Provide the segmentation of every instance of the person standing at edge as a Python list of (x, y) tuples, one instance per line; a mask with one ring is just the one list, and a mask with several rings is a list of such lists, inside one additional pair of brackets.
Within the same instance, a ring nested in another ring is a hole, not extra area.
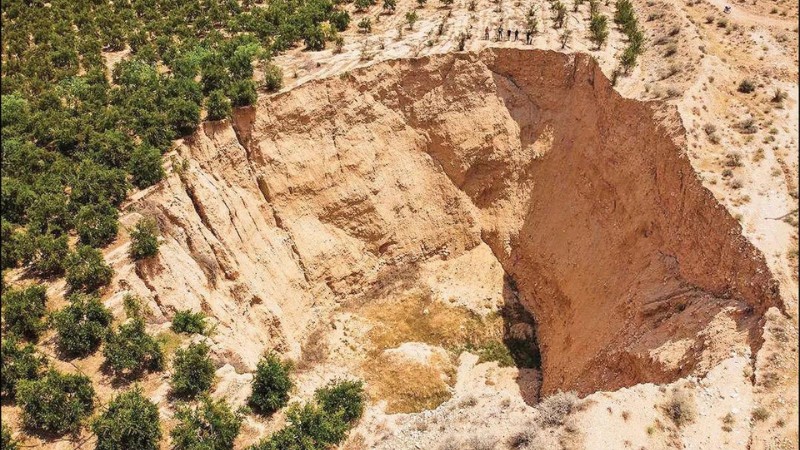
[(498, 27), (497, 31), (498, 39), (496, 40), (500, 41), (502, 40), (503, 32), (502, 24), (501, 23)]
[(515, 29), (514, 34), (514, 41), (517, 41), (518, 39), (519, 34), (519, 30), (517, 29)]
[(531, 30), (527, 30), (526, 33), (526, 44), (530, 45), (532, 42), (532, 34)]
[(510, 41), (511, 37), (512, 30), (510, 29), (511, 28), (507, 29), (507, 39), (505, 40)]
[(485, 35), (484, 39), (487, 40), (491, 39), (490, 38), (489, 32), (489, 28), (488, 25), (485, 29)]

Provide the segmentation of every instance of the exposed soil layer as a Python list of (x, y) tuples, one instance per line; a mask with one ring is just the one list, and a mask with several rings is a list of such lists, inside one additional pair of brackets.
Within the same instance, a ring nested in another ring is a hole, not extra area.
[(646, 382), (666, 382), (690, 373), (701, 374), (728, 353), (714, 345), (714, 324), (723, 318), (734, 321), (742, 339), (759, 346), (761, 317), (768, 307), (779, 303), (777, 289), (763, 258), (741, 235), (741, 227), (699, 182), (683, 150), (683, 129), (675, 111), (659, 103), (643, 103), (620, 97), (590, 57), (543, 51), (494, 50), (383, 63), (335, 78), (311, 82), (289, 92), (261, 100), (257, 108), (237, 114), (233, 129), (227, 123), (207, 124), (178, 151), (189, 166), (139, 201), (139, 207), (158, 211), (168, 243), (157, 264), (137, 272), (165, 312), (197, 302), (219, 321), (219, 350), (251, 368), (264, 346), (293, 351), (313, 324), (343, 301), (373, 298), (422, 261), (463, 255), (485, 242), (516, 284), (522, 301), (536, 318), (543, 373), (542, 394), (571, 389), (583, 394)]

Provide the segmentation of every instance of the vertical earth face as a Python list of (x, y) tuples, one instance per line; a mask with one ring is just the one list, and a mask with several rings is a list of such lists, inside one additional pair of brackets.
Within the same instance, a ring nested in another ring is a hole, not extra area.
[[(757, 350), (764, 311), (779, 303), (777, 289), (763, 258), (741, 235), (740, 226), (700, 183), (684, 153), (682, 127), (674, 110), (657, 102), (640, 102), (619, 97), (591, 57), (544, 51), (499, 50), (388, 62), (331, 79), (316, 81), (261, 102), (256, 108), (237, 114), (232, 125), (207, 124), (178, 151), (190, 167), (139, 201), (138, 207), (152, 210), (161, 217), (168, 243), (162, 257), (151, 266), (137, 268), (132, 284), (144, 283), (167, 310), (196, 302), (219, 319), (219, 348), (243, 369), (252, 367), (265, 346), (296, 352), (309, 329), (337, 305), (380, 300), (399, 274), (406, 274), (428, 261), (456, 259), (488, 245), (495, 260), (516, 282), (522, 304), (535, 316), (542, 357), (542, 395), (570, 389), (585, 394), (648, 382), (665, 383), (690, 374), (702, 374), (729, 354), (710, 344), (720, 321), (733, 323), (734, 337)], [(462, 277), (485, 269), (476, 263)]]

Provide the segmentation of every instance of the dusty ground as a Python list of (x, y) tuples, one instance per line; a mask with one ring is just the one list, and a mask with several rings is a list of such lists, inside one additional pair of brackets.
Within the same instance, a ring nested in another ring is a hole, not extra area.
[[(507, 448), (524, 432), (535, 448), (798, 448), (797, 254), (798, 132), (797, 1), (735, 2), (731, 14), (722, 14), (723, 2), (636, 2), (637, 13), (648, 38), (647, 50), (632, 73), (619, 77), (615, 89), (628, 99), (663, 101), (677, 109), (677, 116), (665, 113), (666, 129), (686, 128), (675, 147), (685, 149), (691, 165), (670, 164), (666, 173), (697, 173), (702, 184), (735, 220), (698, 208), (698, 220), (643, 227), (657, 236), (659, 250), (700, 251), (694, 272), (680, 277), (707, 289), (674, 299), (686, 309), (630, 328), (624, 343), (602, 333), (606, 322), (631, 324), (616, 304), (562, 320), (590, 331), (557, 361), (554, 345), (581, 339), (578, 333), (560, 335), (561, 323), (532, 306), (546, 333), (554, 333), (544, 364), (565, 381), (544, 375), (545, 395), (567, 387), (587, 394), (564, 419), (552, 425), (539, 401), (541, 373), (482, 360), (476, 347), (501, 339), (506, 324), (524, 335), (526, 323), (510, 323), (499, 313), (517, 298), (505, 273), (512, 273), (529, 305), (542, 305), (540, 281), (514, 262), (527, 241), (538, 245), (522, 257), (586, 283), (555, 281), (576, 303), (596, 292), (626, 298), (588, 275), (594, 266), (619, 268), (607, 285), (622, 285), (637, 261), (648, 266), (643, 282), (664, 278), (656, 293), (672, 292), (674, 279), (654, 258), (618, 255), (587, 265), (567, 251), (559, 261), (558, 249), (609, 247), (621, 226), (608, 222), (597, 240), (577, 236), (567, 242), (555, 240), (551, 259), (536, 260), (541, 227), (524, 228), (527, 206), (557, 216), (559, 208), (541, 209), (547, 197), (521, 202), (549, 182), (518, 183), (494, 197), (491, 178), (525, 180), (529, 172), (497, 172), (497, 161), (561, 160), (532, 170), (551, 179), (594, 170), (568, 171), (583, 160), (567, 158), (572, 138), (592, 146), (597, 135), (572, 136), (563, 118), (590, 117), (605, 103), (571, 103), (553, 128), (521, 129), (509, 98), (487, 95), (468, 70), (451, 72), (452, 87), (433, 89), (408, 118), (398, 112), (410, 101), (390, 93), (434, 87), (422, 76), (393, 77), (403, 63), (389, 63), (369, 72), (356, 70), (385, 61), (455, 52), (461, 33), (470, 33), (465, 49), (476, 53), (487, 47), (529, 48), (520, 42), (494, 42), (496, 25), (521, 27), (530, 8), (536, 9), (540, 30), (530, 48), (561, 50), (560, 31), (553, 29), (547, 2), (478, 1), (470, 12), (466, 1), (457, 0), (451, 8), (400, 1), (395, 14), (383, 14), (380, 5), (355, 17), (342, 51), (304, 52), (298, 49), (278, 58), (286, 76), (286, 94), (262, 99), (257, 110), (239, 113), (235, 124), (207, 124), (195, 139), (180, 144), (167, 164), (172, 175), (157, 187), (134, 195), (122, 223), (130, 227), (141, 213), (157, 214), (164, 237), (157, 262), (135, 266), (126, 258), (127, 240), (124, 231), (106, 255), (118, 273), (106, 303), (122, 318), (121, 298), (130, 291), (143, 297), (151, 308), (150, 331), (161, 335), (172, 349), (189, 341), (167, 331), (175, 309), (204, 310), (218, 325), (211, 338), (219, 371), (214, 395), (242, 405), (255, 362), (264, 349), (275, 348), (298, 362), (296, 399), (308, 399), (317, 387), (338, 376), (367, 379), (371, 405), (343, 448), (357, 449)], [(588, 3), (583, 3), (568, 21), (573, 37), (563, 52), (588, 52), (609, 79), (625, 44), (622, 33), (612, 29), (609, 43), (599, 50), (587, 39)], [(741, 269), (737, 258), (708, 259), (738, 233), (734, 222), (764, 258)], [(174, 410), (165, 400), (167, 374), (152, 374), (141, 382), (149, 396), (160, 403), (167, 430)], [(243, 448), (281, 425), (280, 415), (271, 420), (248, 418), (238, 443)], [(644, 133), (654, 133), (647, 145), (656, 155), (671, 132), (653, 131), (630, 115), (631, 134), (644, 141)], [(633, 217), (657, 218), (667, 202), (644, 205), (614, 192), (615, 205), (637, 205)], [(91, 436), (44, 443), (32, 437), (25, 444), (53, 448), (90, 447)], [(596, 361), (597, 373), (578, 371), (600, 343), (617, 348)], [(100, 354), (59, 366), (98, 374)], [(779, 282), (780, 299), (769, 299), (756, 287), (771, 275)], [(726, 270), (739, 276), (731, 298), (717, 294)], [(670, 416), (670, 402), (681, 402), (693, 416), (684, 423)], [(631, 160), (600, 175), (616, 187)], [(516, 78), (561, 72), (540, 67), (516, 68)], [(95, 378), (103, 402), (116, 392), (111, 380)], [(373, 32), (361, 35), (354, 26), (364, 15), (372, 18)], [(405, 13), (413, 8), (421, 16), (411, 31), (405, 23)], [(736, 91), (745, 77), (758, 86), (750, 95)], [(553, 235), (571, 228), (567, 220), (546, 225)], [(52, 308), (57, 308), (63, 285), (51, 286)], [(583, 203), (570, 203), (566, 213), (579, 216)], [(519, 148), (526, 131), (535, 136), (529, 148)], [(2, 414), (13, 422), (18, 411), (4, 405)], [(649, 299), (647, 292), (630, 296), (632, 304)], [(680, 243), (684, 228), (698, 241)], [(179, 174), (173, 163), (185, 160), (189, 169)], [(595, 219), (574, 225), (582, 230), (595, 227)], [(296, 87), (326, 77), (328, 84)], [(445, 143), (430, 144), (431, 136), (446, 136)], [(567, 196), (551, 183), (549, 194)], [(682, 183), (671, 192), (693, 191)], [(612, 17), (612, 3), (599, 8)], [(493, 40), (482, 39), (487, 25)], [(588, 205), (605, 205), (597, 196)], [(777, 88), (787, 96), (775, 101)]]

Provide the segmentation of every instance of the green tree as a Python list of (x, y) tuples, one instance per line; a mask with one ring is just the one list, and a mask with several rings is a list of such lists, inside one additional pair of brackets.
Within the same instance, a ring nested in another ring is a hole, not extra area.
[(565, 22), (567, 14), (567, 9), (565, 5), (559, 0), (552, 4), (552, 8), (554, 13), (553, 19), (555, 28), (562, 28)]
[(627, 72), (636, 65), (638, 54), (634, 46), (629, 45), (623, 52), (620, 58), (620, 62), (626, 74)]
[(229, 90), (229, 94), (233, 107), (241, 107), (253, 105), (257, 99), (257, 95), (255, 83), (252, 79), (246, 79), (245, 80), (241, 80), (231, 83)]
[(17, 383), (24, 380), (32, 380), (37, 379), (41, 376), (43, 368), (47, 365), (45, 358), (37, 353), (35, 347), (31, 344), (20, 344), (14, 335), (2, 338), (2, 344), (0, 347), (0, 360), (2, 363), (2, 371), (0, 371), (0, 392), (4, 398), (14, 398), (16, 394)]
[(148, 144), (141, 144), (135, 148), (131, 155), (128, 165), (128, 169), (132, 176), (133, 184), (140, 189), (144, 189), (160, 181), (164, 175), (164, 171), (162, 165), (161, 152), (156, 148)]
[(213, 383), (215, 370), (212, 362), (209, 356), (209, 348), (206, 344), (202, 343), (193, 343), (184, 349), (178, 349), (173, 360), (173, 373), (171, 379), (171, 384), (172, 392), (175, 396), (185, 398), (193, 398), (209, 389)]
[(64, 374), (52, 369), (40, 379), (32, 380), (20, 380), (17, 387), (17, 403), (22, 407), (22, 419), (25, 426), (42, 432), (61, 434), (77, 431), (82, 421), (91, 414), (94, 404), (95, 393), (89, 378), (83, 375)]
[(208, 114), (207, 119), (211, 121), (216, 121), (225, 119), (229, 117), (232, 109), (230, 100), (227, 97), (221, 90), (215, 90), (210, 93), (207, 102), (207, 106)]
[(130, 233), (131, 243), (129, 252), (132, 259), (139, 260), (155, 256), (158, 252), (159, 243), (158, 242), (158, 227), (156, 221), (151, 218), (142, 218), (136, 224), (134, 228)]
[(43, 277), (61, 276), (65, 270), (65, 263), (69, 253), (68, 238), (66, 235), (55, 237), (49, 234), (39, 235), (28, 233), (19, 235), (19, 239), (14, 240), (17, 248), (17, 255), (22, 259), (23, 264), (30, 265), (34, 272)]
[[(418, 17), (416, 11), (411, 11), (407, 12), (405, 17), (408, 24), (410, 30), (413, 30), (414, 23), (417, 21)], [(417, 0), (420, 1), (422, 0)], [(422, 4), (425, 2), (421, 3)]]
[(324, 387), (319, 389), (315, 393), (315, 398), (317, 402), (324, 411), (332, 415), (341, 414), (342, 419), (346, 422), (350, 423), (359, 419), (363, 415), (365, 398), (363, 389), (363, 385), (362, 381), (335, 380)]
[(109, 284), (113, 276), (113, 269), (106, 264), (102, 254), (97, 250), (86, 245), (79, 245), (76, 250), (67, 257), (66, 266), (66, 282), (72, 291), (78, 291), (91, 292)]
[(163, 369), (164, 363), (164, 354), (160, 344), (152, 337), (146, 333), (144, 319), (137, 317), (119, 326), (118, 330), (110, 332), (103, 349), (103, 353), (106, 364), (112, 371), (119, 375), (130, 375), (135, 377), (145, 370), (159, 371)]
[(73, 357), (77, 356), (81, 357), (86, 356), (96, 350), (104, 337), (113, 318), (109, 310), (103, 305), (98, 297), (84, 294), (74, 294), (69, 297), (69, 305), (53, 314), (53, 323), (58, 335), (57, 340), (59, 349), (67, 355)]
[(205, 332), (205, 315), (201, 312), (193, 313), (189, 310), (183, 310), (181, 311), (177, 311), (172, 321), (171, 329), (177, 333), (202, 334)]
[(157, 450), (162, 435), (157, 406), (142, 395), (141, 389), (137, 386), (113, 398), (103, 412), (91, 425), (92, 431), (97, 437), (96, 450), (125, 450), (129, 449), (146, 450)]
[(169, 101), (166, 107), (168, 120), (172, 128), (178, 137), (182, 137), (192, 134), (196, 128), (200, 120), (200, 108), (197, 103), (184, 99), (176, 98)]
[(294, 385), (289, 376), (292, 369), (291, 363), (281, 361), (275, 353), (269, 353), (258, 362), (255, 375), (252, 384), (252, 392), (247, 402), (256, 413), (264, 415), (270, 415), (282, 408), (288, 403), (289, 392)]
[(232, 412), (228, 404), (223, 400), (214, 401), (205, 395), (195, 408), (184, 406), (178, 408), (175, 417), (179, 422), (170, 434), (172, 439), (172, 445), (175, 450), (229, 450), (233, 448), (234, 441), (238, 434), (241, 426), (242, 418), (239, 414)]
[(45, 326), (41, 318), (45, 315), (46, 292), (45, 286), (40, 285), (33, 285), (23, 289), (6, 289), (2, 295), (2, 309), (3, 321), (6, 331), (26, 338), (35, 341)]
[(598, 49), (606, 42), (609, 34), (607, 21), (607, 17), (604, 15), (595, 14), (591, 16), (590, 23), (591, 40), (594, 42)]
[(302, 406), (298, 404), (294, 404), (289, 407), (286, 415), (289, 425), (254, 446), (252, 450), (283, 450), (287, 449), (308, 450), (324, 450), (343, 441), (349, 428), (347, 422), (343, 420), (341, 412), (331, 415), (321, 408), (313, 404), (306, 404)]
[(100, 247), (110, 244), (115, 238), (118, 231), (118, 214), (116, 208), (106, 201), (92, 205), (86, 205), (80, 208), (75, 218), (75, 227), (80, 239), (81, 243), (94, 247)]

